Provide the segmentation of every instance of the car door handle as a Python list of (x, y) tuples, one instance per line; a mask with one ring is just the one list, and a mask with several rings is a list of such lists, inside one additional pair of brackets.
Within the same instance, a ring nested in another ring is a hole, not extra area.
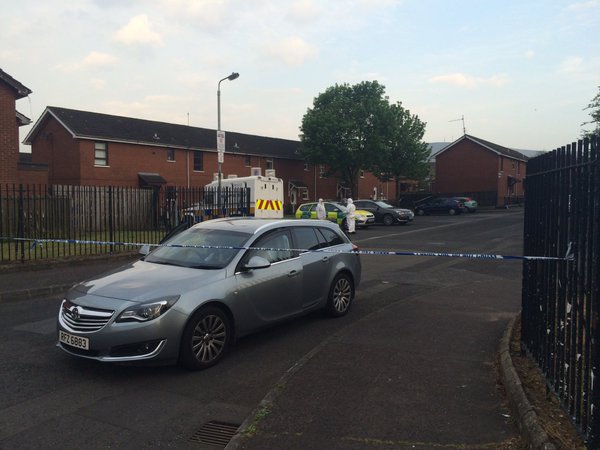
[(294, 277), (298, 275), (299, 273), (299, 271), (295, 270), (293, 270), (288, 273), (288, 277)]
[(324, 256), (322, 259), (322, 262), (327, 262), (329, 261), (329, 257), (328, 256)]

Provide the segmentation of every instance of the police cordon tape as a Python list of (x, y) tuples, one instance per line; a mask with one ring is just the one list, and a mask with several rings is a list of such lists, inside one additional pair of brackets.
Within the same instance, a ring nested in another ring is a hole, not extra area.
[(214, 249), (245, 250), (280, 251), (307, 252), (334, 253), (350, 253), (366, 255), (407, 256), (434, 257), (445, 257), (494, 260), (529, 260), (564, 261), (574, 261), (575, 257), (572, 251), (570, 242), (564, 257), (536, 256), (526, 256), (491, 254), (436, 252), (404, 251), (368, 250), (354, 250), (350, 251), (336, 250), (326, 248), (313, 250), (307, 249), (285, 248), (287, 249), (261, 247), (241, 246), (199, 245), (173, 244), (160, 244), (138, 243), (111, 241), (80, 240), (72, 239), (49, 239), (15, 238), (0, 237), (0, 241), (31, 242), (31, 250), (39, 245), (46, 243), (56, 243), (86, 245), (97, 245), (151, 247), (193, 248)]

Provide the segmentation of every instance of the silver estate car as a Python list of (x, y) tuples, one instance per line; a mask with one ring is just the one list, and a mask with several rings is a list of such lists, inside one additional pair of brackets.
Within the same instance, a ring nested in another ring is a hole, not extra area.
[(190, 369), (204, 369), (217, 363), (235, 339), (270, 325), (320, 309), (335, 317), (345, 315), (351, 306), (361, 275), (360, 257), (355, 247), (337, 225), (325, 221), (303, 220), (274, 220), (247, 218), (227, 218), (202, 222), (178, 234), (137, 261), (111, 272), (77, 285), (67, 293), (60, 307), (58, 317), (58, 346), (67, 353), (106, 362), (157, 362), (169, 364), (178, 363)]

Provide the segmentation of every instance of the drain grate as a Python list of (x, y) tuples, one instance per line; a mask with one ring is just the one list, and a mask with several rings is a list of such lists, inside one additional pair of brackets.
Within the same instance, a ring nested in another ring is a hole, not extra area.
[(225, 447), (236, 433), (240, 425), (233, 424), (215, 421), (211, 421), (203, 425), (190, 439), (192, 441), (216, 446)]

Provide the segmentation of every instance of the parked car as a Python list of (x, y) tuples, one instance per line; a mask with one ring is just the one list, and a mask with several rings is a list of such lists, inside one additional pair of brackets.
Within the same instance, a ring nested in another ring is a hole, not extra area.
[(395, 223), (406, 224), (414, 220), (414, 212), (408, 209), (398, 208), (383, 201), (365, 200), (359, 200), (361, 199), (353, 201), (357, 209), (365, 210), (373, 213), (376, 223), (381, 223), (389, 226)]
[(260, 219), (252, 218), (227, 218), (202, 222), (178, 234), (137, 261), (112, 272), (77, 285), (67, 293), (58, 311), (58, 346), (67, 353), (104, 362), (147, 362), (178, 363), (190, 369), (204, 369), (217, 363), (235, 339), (270, 325), (320, 309), (333, 316), (344, 316), (350, 308), (361, 277), (361, 263), (357, 248), (335, 224), (324, 221)]
[[(342, 226), (343, 221), (346, 217), (348, 212), (346, 206), (336, 202), (325, 201), (324, 204), (328, 220), (338, 223), (338, 225)], [(317, 202), (308, 202), (300, 205), (296, 211), (295, 218), (310, 219), (317, 219), (316, 210)], [(365, 228), (375, 223), (375, 217), (371, 212), (357, 208), (355, 214), (355, 218), (356, 226)]]
[(415, 207), (415, 214), (419, 215), (440, 214), (445, 214), (454, 215), (466, 212), (466, 209), (462, 203), (462, 202), (452, 198), (434, 198), (418, 203)]
[(477, 211), (478, 203), (477, 201), (469, 197), (453, 197), (453, 199), (455, 199), (463, 203), (464, 206), (469, 213), (473, 213)]

